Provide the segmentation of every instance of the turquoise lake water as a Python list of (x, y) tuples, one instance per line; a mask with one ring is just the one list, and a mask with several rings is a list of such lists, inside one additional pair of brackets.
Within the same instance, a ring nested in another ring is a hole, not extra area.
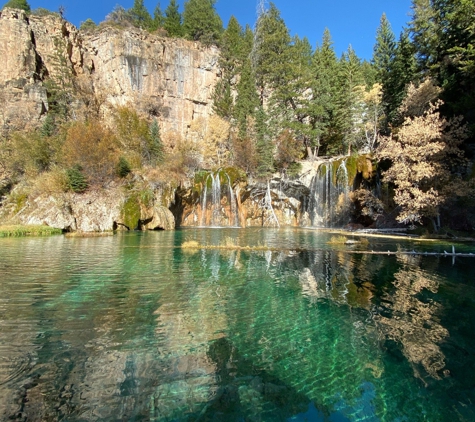
[[(63, 237), (0, 239), (0, 420), (29, 421), (391, 421), (475, 421), (475, 258), (369, 255), (355, 252), (359, 250), (390, 251), (402, 250), (449, 251), (452, 244), (418, 243), (403, 239), (368, 238), (370, 244), (328, 245), (332, 233), (300, 229), (186, 229), (173, 232), (129, 233), (97, 238), (67, 238)], [(192, 239), (203, 245), (235, 244), (272, 246), (276, 251), (184, 249), (179, 246)], [(455, 245), (457, 251), (475, 251), (474, 245)]]

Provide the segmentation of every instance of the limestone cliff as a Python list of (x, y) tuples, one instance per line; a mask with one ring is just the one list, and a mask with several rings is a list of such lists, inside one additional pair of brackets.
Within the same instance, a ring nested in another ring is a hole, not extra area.
[(108, 105), (123, 105), (130, 103), (159, 118), (163, 132), (174, 131), (184, 136), (192, 120), (200, 116), (206, 118), (211, 114), (211, 95), (218, 76), (218, 50), (214, 47), (205, 48), (200, 43), (177, 39), (165, 38), (134, 28), (119, 28), (108, 26), (89, 32), (81, 32), (73, 25), (54, 14), (43, 16), (26, 16), (23, 11), (5, 8), (0, 14), (0, 54), (4, 61), (0, 69), (0, 97), (2, 101), (2, 116), (4, 125), (23, 127), (25, 123), (30, 123), (41, 118), (48, 108), (47, 93), (43, 83), (58, 72), (58, 56), (62, 56), (72, 74), (98, 98), (105, 110)]
[[(52, 195), (43, 194), (35, 198), (29, 198), (18, 211), (15, 216), (15, 220), (23, 224), (45, 225), (60, 228), (66, 231), (97, 232), (126, 229), (161, 230), (173, 230), (175, 226), (175, 218), (169, 209), (170, 199), (160, 191), (155, 192), (145, 204), (138, 192), (128, 191), (119, 186), (112, 186), (107, 189), (89, 191), (83, 194), (67, 193)], [(5, 208), (4, 213), (9, 211)]]

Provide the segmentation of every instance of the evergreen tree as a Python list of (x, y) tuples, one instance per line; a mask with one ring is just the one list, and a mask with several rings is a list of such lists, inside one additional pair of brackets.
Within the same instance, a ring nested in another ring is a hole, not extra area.
[(45, 118), (41, 127), (40, 132), (41, 136), (44, 137), (49, 137), (53, 135), (55, 133), (56, 129), (56, 125), (53, 117), (52, 114), (48, 113)]
[(132, 19), (134, 26), (147, 30), (151, 29), (152, 25), (152, 18), (150, 14), (144, 4), (144, 0), (134, 0), (133, 6), (128, 12)]
[(475, 67), (475, 26), (473, 18), (475, 14), (475, 3), (471, 0), (413, 0), (413, 18), (411, 22), (411, 33), (414, 43), (419, 66), (421, 71), (433, 77), (443, 89), (441, 96), (445, 104), (442, 108), (442, 112), (449, 116), (463, 114), (471, 123), (475, 123), (475, 75), (473, 71)]
[(86, 176), (82, 173), (82, 168), (80, 165), (76, 165), (66, 170), (68, 188), (72, 191), (76, 193), (81, 193), (87, 190), (88, 186), (87, 180)]
[(268, 118), (262, 106), (260, 106), (256, 113), (256, 124), (255, 122), (256, 137), (257, 170), (257, 175), (262, 178), (267, 177), (274, 171), (274, 161), (273, 159), (274, 147), (268, 132)]
[(158, 123), (155, 118), (150, 126), (150, 136), (149, 157), (149, 161), (152, 165), (156, 165), (161, 164), (164, 160), (164, 148), (160, 133), (160, 128)]
[(240, 58), (240, 53), (243, 35), (241, 27), (234, 16), (232, 16), (222, 37), (221, 48), (221, 53), (219, 59), (219, 67), (221, 71), (221, 78), (215, 88), (213, 95), (213, 110), (221, 117), (225, 119), (230, 120), (233, 114), (233, 98), (232, 93), (234, 81), (236, 76), (239, 72), (242, 65)]
[(183, 25), (184, 35), (195, 41), (200, 41), (206, 45), (219, 44), (220, 39), (223, 29), (221, 19), (214, 8), (215, 0), (189, 0), (184, 4)]
[(154, 10), (154, 14), (152, 22), (150, 29), (152, 31), (154, 31), (162, 27), (163, 27), (164, 21), (164, 17), (161, 10), (160, 5), (158, 2)]
[(243, 30), (234, 16), (231, 16), (226, 29), (222, 35), (220, 49), (219, 67), (232, 78), (236, 75), (240, 65), (242, 64), (242, 56), (241, 51), (243, 48)]
[(183, 37), (182, 17), (179, 11), (179, 7), (176, 0), (170, 0), (170, 1), (165, 11), (165, 15), (163, 27), (167, 32), (169, 36), (174, 37)]
[(335, 110), (335, 119), (336, 129), (339, 134), (341, 146), (346, 148), (349, 154), (358, 143), (362, 135), (360, 126), (362, 122), (362, 116), (363, 96), (365, 88), (360, 59), (357, 56), (351, 46), (343, 55), (339, 64), (338, 77), (339, 89), (337, 93), (337, 98)]
[(97, 26), (93, 20), (89, 18), (85, 21), (81, 22), (80, 27), (79, 29), (85, 31), (91, 30), (97, 27)]
[(117, 175), (122, 178), (126, 177), (131, 171), (131, 168), (129, 163), (126, 159), (125, 157), (121, 156), (117, 165), (116, 172), (117, 170)]
[(292, 139), (292, 143), (296, 140), (300, 141), (301, 147), (310, 145), (315, 136), (314, 129), (309, 123), (310, 112), (309, 107), (309, 96), (308, 91), (311, 84), (312, 72), (312, 48), (307, 38), (301, 39), (295, 35), (289, 50), (288, 75), (288, 80), (286, 84), (275, 90), (275, 95), (272, 95), (272, 103), (277, 103), (281, 108), (280, 116), (281, 121), (279, 125), (278, 132), (282, 132), (285, 128), (291, 129), (289, 136), (285, 136), (281, 139)]
[(413, 0), (412, 11), (412, 19), (410, 23), (411, 34), (416, 50), (417, 58), (420, 69), (426, 72), (435, 64), (439, 61), (438, 43), (440, 42), (440, 15), (432, 6), (433, 0)]
[(30, 12), (31, 10), (30, 6), (26, 0), (10, 0), (2, 7), (5, 8), (10, 8), (23, 10), (27, 12)]
[(268, 11), (261, 12), (256, 25), (254, 44), (252, 54), (252, 60), (261, 102), (263, 105), (266, 94), (266, 89), (272, 90), (281, 86), (288, 82), (288, 71), (289, 47), (291, 39), (287, 28), (278, 10), (272, 2)]
[(337, 59), (333, 48), (333, 44), (329, 30), (325, 29), (321, 46), (317, 46), (313, 54), (311, 71), (312, 75), (309, 87), (311, 88), (312, 95), (308, 102), (308, 111), (310, 122), (313, 132), (313, 136), (310, 140), (307, 146), (307, 152), (309, 157), (318, 154), (318, 148), (325, 142), (326, 135), (332, 116), (335, 106)]
[(54, 45), (54, 50), (51, 59), (52, 65), (50, 71), (50, 77), (46, 80), (44, 84), (47, 90), (48, 96), (49, 111), (59, 118), (65, 120), (71, 117), (71, 105), (73, 101), (74, 81), (73, 69), (67, 53), (67, 46), (66, 42), (62, 36), (58, 36), (53, 39)]
[(408, 31), (406, 30), (401, 33), (396, 49), (394, 59), (390, 66), (389, 75), (385, 88), (386, 99), (385, 108), (386, 119), (391, 126), (397, 126), (401, 123), (398, 110), (402, 102), (406, 95), (407, 86), (416, 79), (417, 71), (417, 67), (413, 45), (410, 41)]
[(394, 33), (392, 32), (391, 27), (384, 13), (383, 14), (380, 21), (380, 25), (377, 30), (376, 37), (376, 42), (373, 51), (372, 63), (376, 72), (377, 82), (381, 84), (383, 92), (382, 100), (382, 104), (385, 111), (386, 118), (385, 127), (387, 129), (389, 123), (387, 119), (389, 117), (390, 109), (390, 105), (394, 103), (393, 99), (391, 98), (392, 94), (390, 87), (391, 80), (391, 70), (392, 70), (396, 52), (396, 45)]
[(377, 30), (376, 37), (376, 42), (373, 49), (373, 55), (372, 62), (376, 70), (379, 81), (384, 85), (385, 81), (387, 81), (391, 66), (395, 56), (396, 44), (394, 34), (388, 21), (384, 12), (380, 20), (380, 25)]
[(256, 90), (255, 79), (251, 64), (249, 58), (244, 62), (237, 87), (237, 92), (236, 103), (234, 109), (234, 115), (238, 128), (239, 137), (242, 139), (249, 135), (248, 130), (248, 119), (254, 115), (257, 107), (259, 106), (259, 98)]

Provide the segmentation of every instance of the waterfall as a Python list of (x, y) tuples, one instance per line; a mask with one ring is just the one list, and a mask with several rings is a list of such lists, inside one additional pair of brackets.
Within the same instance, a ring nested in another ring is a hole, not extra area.
[[(208, 226), (213, 227), (239, 227), (239, 221), (236, 196), (233, 190), (231, 178), (227, 172), (223, 170), (214, 172), (210, 172), (205, 179), (202, 195), (200, 197), (201, 213), (200, 226), (204, 227)], [(226, 190), (226, 184), (228, 185)]]
[(235, 220), (231, 222), (233, 223), (235, 227), (239, 227), (239, 218), (237, 208), (237, 202), (232, 186), (231, 180), (228, 174), (226, 173), (225, 173), (227, 177), (229, 189), (230, 202), (231, 212), (231, 218)]
[(307, 207), (307, 211), (310, 221), (311, 227), (336, 227), (346, 225), (349, 219), (350, 201), (350, 192), (348, 174), (346, 163), (346, 159), (340, 162), (334, 161), (321, 163), (312, 179), (309, 187), (310, 193)]
[(210, 175), (208, 175), (208, 176), (205, 180), (204, 188), (203, 189), (203, 193), (201, 201), (201, 209), (202, 211), (201, 216), (201, 220), (200, 225), (205, 227), (206, 223), (206, 217), (207, 197), (207, 186)]
[(211, 175), (212, 179), (212, 213), (211, 226), (221, 226), (221, 220), (220, 216), (221, 212), (221, 185), (220, 181), (219, 172), (215, 176)]

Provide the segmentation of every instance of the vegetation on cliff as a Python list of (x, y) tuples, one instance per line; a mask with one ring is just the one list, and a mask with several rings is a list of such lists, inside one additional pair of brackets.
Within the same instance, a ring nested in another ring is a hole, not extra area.
[[(471, 170), (475, 101), (473, 72), (475, 59), (472, 47), (475, 31), (468, 17), (473, 15), (475, 8), (470, 1), (413, 1), (412, 20), (397, 40), (386, 17), (382, 15), (371, 62), (362, 61), (351, 47), (339, 59), (335, 56), (330, 31), (325, 30), (321, 42), (313, 49), (307, 39), (292, 36), (274, 3), (261, 10), (254, 29), (243, 28), (233, 16), (224, 30), (213, 0), (188, 0), (181, 15), (177, 2), (171, 0), (163, 12), (158, 3), (152, 15), (141, 0), (136, 0), (128, 11), (119, 4), (99, 26), (136, 27), (162, 36), (181, 37), (220, 47), (220, 77), (212, 95), (214, 115), (208, 119), (198, 117), (190, 121), (186, 136), (160, 131), (160, 114), (152, 107), (142, 111), (132, 104), (109, 109), (107, 121), (98, 93), (84, 88), (64, 53), (68, 48), (61, 39), (55, 40), (54, 69), (45, 79), (49, 109), (40, 127), (3, 131), (0, 164), (10, 180), (36, 179), (35, 190), (80, 192), (140, 174), (153, 183), (179, 183), (193, 177), (200, 169), (236, 168), (251, 178), (265, 179), (277, 171), (285, 178), (298, 176), (301, 159), (313, 160), (316, 156), (368, 153), (378, 158), (385, 192), (394, 192), (394, 200), (385, 202), (386, 211), (405, 224), (433, 220), (435, 229), (452, 222), (451, 214), (461, 197), (468, 211), (474, 209)], [(356, 195), (359, 209), (377, 208), (378, 216), (382, 213), (377, 189), (367, 180)], [(30, 9), (27, 2), (11, 0), (4, 6)], [(86, 31), (95, 30), (96, 24), (88, 19), (81, 27)], [(472, 228), (475, 219), (468, 213), (462, 226)]]

